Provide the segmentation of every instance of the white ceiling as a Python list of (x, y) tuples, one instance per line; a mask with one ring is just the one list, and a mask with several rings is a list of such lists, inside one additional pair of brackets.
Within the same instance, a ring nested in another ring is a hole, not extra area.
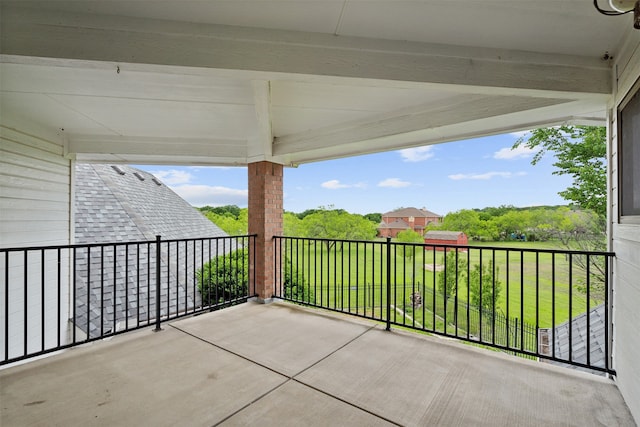
[[(410, 41), (451, 45), (493, 48), (597, 57), (607, 51), (613, 51), (622, 36), (624, 27), (632, 25), (631, 16), (606, 18), (595, 10), (591, 0), (302, 0), (79, 0), (75, 1), (55, 0), (35, 0), (6, 1), (2, 3), (36, 8), (40, 10), (98, 14), (198, 23), (322, 33), (356, 37)], [(609, 0), (598, 0), (605, 6)]]
[(607, 17), (597, 13), (589, 0), (537, 1), (514, 0), (372, 1), (357, 0), (223, 1), (1, 1), (0, 106), (3, 115), (36, 121), (41, 126), (64, 130), (69, 155), (81, 160), (142, 163), (237, 164), (266, 160), (289, 164), (409, 147), (564, 122), (595, 123), (604, 120), (606, 103), (612, 92), (611, 61), (601, 60), (605, 52), (615, 56), (632, 26), (630, 17)]

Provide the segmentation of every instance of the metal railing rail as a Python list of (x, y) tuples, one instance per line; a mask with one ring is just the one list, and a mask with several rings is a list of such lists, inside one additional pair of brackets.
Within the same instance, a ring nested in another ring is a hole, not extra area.
[(548, 249), (511, 248), (484, 246), (436, 245), (401, 243), (388, 240), (366, 241), (305, 238), (276, 236), (274, 240), (276, 269), (273, 297), (304, 305), (336, 311), (383, 322), (388, 330), (392, 325), (454, 338), (531, 358), (571, 365), (593, 371), (614, 374), (611, 356), (611, 329), (610, 266), (614, 253)]
[(160, 235), (154, 240), (144, 241), (13, 248), (0, 249), (0, 335), (0, 365), (6, 364), (64, 349), (117, 334), (153, 325), (155, 330), (160, 330), (161, 322), (216, 309), (243, 302), (255, 294), (255, 279), (249, 276), (250, 253), (255, 252), (255, 235), (163, 240)]

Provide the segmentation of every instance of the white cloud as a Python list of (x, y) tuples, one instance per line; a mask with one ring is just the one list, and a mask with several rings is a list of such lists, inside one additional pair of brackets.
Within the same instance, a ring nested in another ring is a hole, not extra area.
[(166, 184), (170, 186), (172, 185), (185, 184), (189, 183), (193, 179), (193, 175), (188, 172), (181, 170), (168, 170), (166, 171), (152, 171), (151, 173), (156, 177)]
[(521, 145), (514, 149), (510, 147), (505, 147), (494, 153), (493, 157), (496, 159), (505, 160), (510, 160), (523, 158), (527, 158), (533, 156), (538, 150), (529, 148), (525, 146)]
[(522, 176), (527, 174), (524, 172), (513, 173), (509, 172), (488, 172), (481, 174), (457, 174), (449, 175), (448, 177), (453, 180), (487, 180), (491, 179), (495, 177), (500, 177), (508, 179), (514, 176)]
[(399, 151), (400, 154), (405, 162), (417, 162), (424, 161), (434, 156), (433, 146), (424, 146), (426, 147), (421, 147), (405, 149)]
[(190, 185), (171, 186), (171, 189), (193, 206), (203, 206), (207, 205), (214, 206), (231, 205), (246, 206), (248, 199), (248, 190), (244, 189), (236, 189), (220, 186), (196, 185)]
[(366, 188), (366, 183), (346, 184), (342, 183), (338, 180), (331, 180), (321, 183), (321, 187), (332, 190), (348, 188)]
[(379, 188), (380, 187), (385, 187), (398, 188), (407, 187), (411, 185), (411, 183), (406, 181), (403, 181), (398, 178), (388, 178), (378, 183)]
[(339, 180), (331, 180), (329, 181), (324, 182), (320, 185), (324, 188), (331, 189), (338, 189), (347, 188), (350, 186), (345, 184), (341, 184)]

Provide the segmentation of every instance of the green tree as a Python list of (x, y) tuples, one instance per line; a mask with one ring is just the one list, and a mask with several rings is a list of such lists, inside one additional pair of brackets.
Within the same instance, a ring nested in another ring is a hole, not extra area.
[(403, 243), (424, 243), (424, 239), (421, 234), (411, 229), (405, 229), (397, 234), (396, 241)]
[[(396, 241), (400, 243), (424, 243), (424, 237), (419, 233), (415, 231), (410, 229), (406, 229), (398, 233), (396, 237)], [(417, 249), (413, 246), (406, 246), (402, 245), (402, 250), (405, 257), (412, 259)], [(422, 250), (422, 246), (418, 249)]]
[(289, 212), (285, 212), (283, 216), (283, 232), (284, 236), (293, 237), (302, 237), (303, 235), (301, 220), (296, 214)]
[(520, 138), (514, 145), (513, 149), (523, 146), (533, 149), (538, 150), (531, 161), (533, 165), (537, 164), (547, 152), (553, 152), (557, 158), (554, 166), (558, 169), (552, 173), (558, 175), (570, 175), (573, 179), (573, 183), (569, 188), (558, 193), (564, 198), (574, 202), (582, 208), (592, 210), (602, 217), (606, 217), (606, 196), (607, 192), (606, 179), (606, 128), (589, 126), (562, 126), (550, 128), (542, 128), (531, 131), (531, 135)]
[(207, 205), (198, 209), (204, 213), (214, 213), (220, 215), (230, 214), (232, 216), (237, 219), (239, 217), (241, 209), (236, 205), (229, 205), (213, 207)]
[(495, 217), (499, 217), (510, 211), (517, 208), (511, 205), (502, 205), (498, 207), (486, 207), (482, 209), (473, 209), (478, 212), (480, 216), (480, 219), (485, 221), (490, 220)]
[[(521, 138), (514, 144), (513, 149), (522, 146), (539, 150), (532, 159), (534, 166), (549, 151), (555, 153), (556, 159), (554, 165), (557, 169), (554, 174), (571, 176), (574, 180), (570, 187), (559, 193), (563, 198), (574, 202), (579, 207), (595, 212), (599, 218), (596, 222), (598, 229), (587, 232), (579, 232), (580, 228), (589, 230), (590, 226), (582, 227), (578, 226), (576, 232), (562, 234), (570, 239), (564, 241), (566, 246), (572, 249), (599, 251), (606, 249), (606, 228), (605, 221), (607, 209), (607, 195), (606, 128), (589, 126), (559, 126), (561, 127), (537, 129), (527, 138)], [(577, 257), (577, 265), (586, 272), (588, 262), (593, 278), (592, 285), (596, 291), (603, 290), (595, 293), (603, 293), (606, 272), (603, 262), (597, 257)], [(585, 290), (587, 285), (582, 285), (578, 290)]]
[(462, 231), (472, 239), (479, 240), (496, 240), (500, 234), (493, 221), (481, 219), (480, 213), (474, 210), (464, 209), (445, 215), (441, 224), (428, 226), (427, 229), (436, 229), (454, 231)]
[(334, 205), (329, 205), (327, 206), (320, 206), (317, 208), (312, 209), (308, 209), (298, 214), (297, 213), (298, 218), (303, 219), (308, 216), (312, 214), (324, 211), (335, 211), (341, 213), (346, 213), (346, 211), (342, 209), (334, 209)]
[[(605, 220), (591, 211), (579, 210), (573, 210), (567, 216), (570, 224), (562, 235), (562, 240), (567, 248), (585, 252), (592, 251), (607, 252), (606, 230)], [(587, 289), (586, 272), (589, 268), (589, 279), (590, 297), (600, 301), (604, 301), (605, 289), (604, 285), (607, 277), (606, 260), (601, 256), (588, 256), (581, 254), (575, 254), (572, 258), (573, 263), (586, 274), (577, 278), (576, 290), (586, 294)]]
[[(304, 217), (300, 224), (301, 237), (307, 237), (325, 239), (368, 240), (372, 240), (377, 235), (377, 224), (365, 219), (362, 215), (352, 214), (340, 209), (330, 209), (320, 208), (319, 210)], [(329, 247), (333, 246), (332, 242), (327, 242)]]
[(248, 232), (248, 208), (243, 208), (238, 210), (237, 216), (230, 211), (204, 211), (205, 216), (224, 231), (230, 235), (246, 235)]
[(469, 284), (470, 300), (471, 304), (481, 308), (484, 312), (494, 313), (496, 309), (497, 303), (502, 290), (502, 282), (498, 279), (499, 273), (499, 268), (494, 266), (492, 260), (487, 263), (474, 264), (469, 276)]
[(567, 214), (571, 211), (568, 207), (548, 208), (539, 207), (531, 210), (530, 215), (531, 223), (527, 237), (531, 240), (536, 240), (545, 241), (557, 237), (570, 227), (571, 221)]
[(445, 268), (443, 272), (438, 273), (437, 282), (437, 288), (446, 300), (456, 295), (457, 288), (464, 282), (466, 276), (467, 264), (467, 260), (465, 256), (458, 252), (454, 251), (450, 251), (446, 254), (445, 263)]
[(522, 234), (533, 227), (530, 210), (520, 210), (512, 209), (497, 217), (494, 217), (492, 221), (495, 226), (500, 232), (503, 235), (507, 237), (514, 233), (518, 234)]
[(365, 218), (375, 223), (376, 224), (380, 224), (380, 223), (382, 220), (382, 214), (380, 213), (367, 213), (369, 214), (365, 214), (364, 217)]

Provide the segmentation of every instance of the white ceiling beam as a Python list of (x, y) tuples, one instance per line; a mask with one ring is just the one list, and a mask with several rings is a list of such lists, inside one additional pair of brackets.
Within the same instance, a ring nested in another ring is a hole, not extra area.
[[(449, 124), (417, 131), (387, 136), (383, 136), (373, 139), (357, 141), (337, 146), (332, 144), (328, 144), (324, 146), (319, 145), (303, 151), (274, 155), (274, 159), (283, 164), (292, 166), (322, 160), (382, 152), (482, 137), (563, 124), (580, 124), (603, 125), (605, 120), (604, 111), (599, 104), (585, 101), (576, 101), (533, 109), (527, 109), (463, 122), (454, 121)], [(577, 113), (568, 115), (566, 111), (573, 111)]]
[(258, 124), (258, 134), (254, 137), (249, 139), (247, 150), (249, 162), (268, 161), (272, 159), (273, 140), (271, 106), (271, 87), (269, 81), (253, 81), (252, 83), (254, 94), (254, 102), (256, 117)]
[(566, 103), (566, 100), (556, 100), (544, 98), (537, 98), (497, 96), (489, 97), (477, 95), (462, 96), (462, 95), (444, 101), (392, 112), (366, 119), (353, 121), (325, 128), (274, 138), (274, 156), (313, 150), (322, 147), (336, 147), (368, 140), (399, 136), (405, 134), (413, 134), (428, 133), (432, 130), (446, 126), (506, 114), (513, 112), (533, 109)]
[(84, 163), (132, 164), (165, 165), (172, 166), (177, 164), (187, 166), (219, 166), (223, 167), (234, 166), (242, 167), (247, 165), (246, 160), (241, 157), (236, 158), (224, 157), (207, 157), (187, 155), (181, 156), (179, 159), (174, 156), (148, 154), (142, 155), (97, 154), (80, 154), (75, 157), (76, 161)]
[(151, 156), (170, 157), (176, 162), (184, 157), (201, 158), (213, 158), (228, 159), (232, 162), (238, 161), (246, 165), (246, 141), (219, 139), (173, 138), (114, 136), (84, 135), (69, 135), (65, 147), (65, 155), (76, 159), (106, 156), (115, 156), (123, 159), (147, 155)]
[(575, 94), (611, 94), (610, 67), (597, 59), (560, 55), (550, 55), (522, 52), (350, 37), (338, 37), (326, 34), (247, 28), (134, 18), (53, 12), (4, 5), (0, 19), (1, 54), (7, 55), (121, 63), (202, 68), (242, 72), (256, 79), (276, 79), (280, 75), (324, 76), (471, 87), (531, 91), (542, 96), (555, 92)]

